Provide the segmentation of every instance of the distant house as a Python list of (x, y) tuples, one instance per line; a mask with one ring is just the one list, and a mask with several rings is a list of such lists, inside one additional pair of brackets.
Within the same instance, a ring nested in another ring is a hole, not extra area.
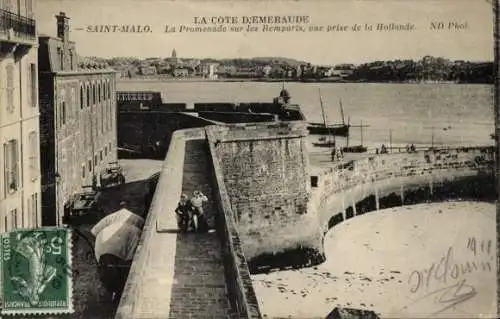
[(190, 73), (190, 69), (188, 68), (183, 67), (181, 68), (177, 68), (173, 70), (173, 76), (176, 77), (188, 77)]
[(233, 77), (243, 78), (247, 78), (258, 77), (262, 75), (263, 74), (256, 69), (257, 68), (249, 67), (243, 67), (241, 68), (237, 68), (236, 72), (233, 76), (232, 74)]
[(218, 66), (220, 66), (216, 63), (203, 63), (198, 66), (198, 67), (200, 75), (204, 77), (205, 78), (213, 79), (217, 79), (218, 75)]
[(158, 74), (168, 74), (170, 72), (171, 68), (168, 66), (162, 66), (158, 68), (157, 71)]
[(335, 70), (354, 70), (356, 68), (355, 65), (351, 64), (339, 64), (334, 67)]
[(264, 76), (268, 77), (271, 73), (272, 69), (272, 66), (268, 65), (264, 66), (262, 69), (262, 73), (263, 71)]
[(220, 65), (217, 67), (217, 71), (216, 73), (220, 76), (224, 76), (229, 77), (235, 75), (237, 71), (237, 69), (235, 66), (231, 65)]
[(298, 65), (296, 68), (296, 75), (297, 77), (301, 77), (303, 74), (303, 69), (304, 69), (303, 65)]
[(279, 65), (273, 65), (271, 68), (270, 72), (270, 76), (276, 78), (278, 78), (283, 77), (287, 75), (287, 70), (283, 67)]
[(157, 73), (156, 71), (156, 67), (152, 66), (142, 66), (139, 68), (141, 76), (142, 75), (153, 75)]

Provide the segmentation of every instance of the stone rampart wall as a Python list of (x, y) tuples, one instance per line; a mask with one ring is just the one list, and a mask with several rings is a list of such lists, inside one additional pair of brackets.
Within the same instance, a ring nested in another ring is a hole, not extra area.
[(252, 259), (264, 254), (273, 254), (285, 251), (320, 246), (321, 236), (317, 216), (306, 213), (310, 190), (308, 174), (308, 159), (305, 142), (306, 132), (303, 123), (289, 123), (236, 125), (224, 127), (208, 127), (209, 139), (214, 145), (214, 153), (220, 163), (236, 226), (242, 243), (245, 256), (252, 265)]
[(404, 204), (405, 196), (418, 189), (425, 188), (430, 196), (437, 188), (446, 187), (465, 179), (469, 180), (480, 179), (488, 180), (493, 178), (494, 164), (494, 150), (490, 147), (478, 147), (476, 148), (448, 149), (439, 149), (407, 153), (379, 155), (353, 162), (334, 168), (329, 169), (318, 176), (308, 207), (309, 212), (317, 212), (323, 229), (328, 228), (328, 222), (334, 213), (341, 212), (346, 218), (346, 212), (349, 207), (356, 213), (356, 205), (370, 196), (376, 200), (375, 207), (379, 207), (381, 199), (396, 193)]

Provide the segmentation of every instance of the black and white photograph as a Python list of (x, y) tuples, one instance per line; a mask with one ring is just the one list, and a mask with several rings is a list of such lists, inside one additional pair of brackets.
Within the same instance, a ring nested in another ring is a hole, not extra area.
[(340, 0), (336, 1), (122, 0), (1, 0), (0, 5), (0, 292), (0, 314), (22, 318), (113, 319), (256, 318), (338, 319), (357, 318), (498, 318), (498, 151), (500, 108), (496, 35), (498, 0)]

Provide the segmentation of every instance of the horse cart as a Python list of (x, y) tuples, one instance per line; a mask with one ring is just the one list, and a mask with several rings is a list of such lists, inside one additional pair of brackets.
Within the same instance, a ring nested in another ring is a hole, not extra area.
[(69, 200), (65, 203), (64, 207), (63, 224), (71, 225), (73, 226), (95, 224), (104, 216), (103, 210), (99, 207), (98, 202), (101, 194), (90, 186), (83, 186), (84, 192), (73, 194)]
[(105, 188), (113, 186), (120, 185), (125, 183), (125, 176), (124, 176), (122, 167), (117, 163), (119, 162), (109, 162), (110, 166), (106, 168), (101, 172), (100, 176), (100, 180), (101, 188)]

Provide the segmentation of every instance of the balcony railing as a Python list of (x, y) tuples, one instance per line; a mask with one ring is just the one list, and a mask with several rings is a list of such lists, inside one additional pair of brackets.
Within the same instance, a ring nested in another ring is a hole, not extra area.
[(0, 33), (8, 33), (10, 29), (12, 29), (15, 37), (27, 40), (36, 40), (36, 23), (34, 19), (29, 18), (4, 10), (0, 8)]

